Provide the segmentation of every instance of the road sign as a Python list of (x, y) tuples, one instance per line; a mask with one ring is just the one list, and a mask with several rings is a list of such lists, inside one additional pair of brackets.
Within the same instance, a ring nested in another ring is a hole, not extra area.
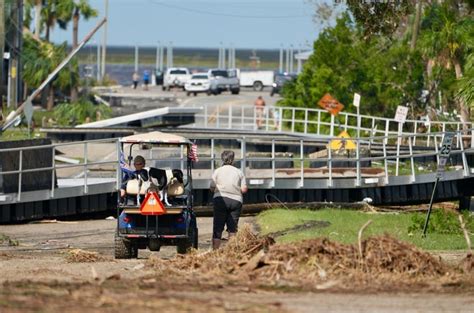
[(166, 209), (160, 200), (158, 194), (155, 192), (151, 192), (149, 193), (148, 193), (140, 208), (140, 213), (143, 215), (161, 215), (166, 213)]
[(445, 167), (449, 158), (449, 155), (451, 151), (452, 143), (455, 133), (449, 132), (444, 134), (443, 140), (439, 151), (439, 161), (437, 171), (437, 177), (441, 177), (445, 170)]
[(319, 100), (318, 105), (329, 112), (333, 115), (336, 116), (344, 107), (344, 105), (339, 102), (335, 99), (328, 93), (327, 93)]
[(332, 140), (329, 145), (332, 150), (342, 150), (340, 149), (352, 150), (356, 149), (356, 144), (351, 140), (349, 135), (346, 131), (342, 131), (337, 137), (340, 138), (344, 138), (347, 140), (336, 139)]
[(356, 93), (354, 93), (354, 97), (353, 104), (355, 107), (359, 108), (360, 104), (360, 100), (361, 98), (360, 94)]
[(453, 140), (455, 134), (451, 132), (448, 132), (444, 134), (444, 136), (439, 153), (440, 153), (440, 157), (448, 158), (451, 151), (452, 144), (452, 140)]
[(33, 108), (32, 103), (30, 99), (28, 99), (25, 101), (24, 108), (24, 114), (27, 120), (28, 125), (30, 125), (32, 120), (33, 114)]
[(394, 119), (398, 122), (403, 124), (404, 123), (405, 123), (409, 108), (404, 106), (398, 106), (396, 112)]

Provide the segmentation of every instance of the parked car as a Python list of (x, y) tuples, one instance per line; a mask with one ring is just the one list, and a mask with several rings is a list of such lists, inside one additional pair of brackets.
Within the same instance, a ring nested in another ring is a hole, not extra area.
[(240, 87), (253, 87), (254, 90), (259, 91), (263, 90), (264, 87), (271, 87), (274, 82), (274, 71), (241, 71), (239, 75), (240, 81)]
[(165, 90), (169, 90), (174, 87), (182, 88), (184, 90), (185, 83), (189, 80), (191, 76), (189, 70), (186, 68), (177, 68), (173, 67), (168, 69), (167, 70), (164, 77), (164, 80), (162, 89)]
[(285, 73), (281, 74), (277, 74), (275, 77), (275, 80), (272, 86), (272, 89), (270, 93), (270, 96), (272, 96), (277, 93), (280, 94), (282, 86), (290, 81), (291, 81), (297, 77), (297, 75), (295, 74), (290, 74)]
[(229, 91), (233, 94), (239, 94), (240, 90), (240, 84), (239, 79), (237, 75), (237, 71), (234, 69), (209, 69), (208, 73), (210, 77), (210, 92), (215, 95), (219, 94), (224, 91)]
[(185, 89), (188, 97), (192, 94), (195, 96), (199, 93), (210, 93), (210, 78), (208, 73), (196, 73), (192, 75), (190, 80), (185, 84)]

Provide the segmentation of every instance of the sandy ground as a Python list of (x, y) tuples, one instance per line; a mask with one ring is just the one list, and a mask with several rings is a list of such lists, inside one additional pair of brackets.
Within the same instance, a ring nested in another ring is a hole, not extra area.
[[(471, 290), (451, 292), (424, 292), (418, 289), (411, 292), (388, 292), (378, 293), (355, 290), (351, 292), (307, 292), (262, 288), (258, 286), (232, 286), (202, 287), (190, 277), (188, 281), (169, 284), (170, 279), (162, 282), (146, 264), (147, 259), (152, 255), (162, 258), (172, 258), (176, 255), (174, 247), (165, 247), (159, 252), (140, 251), (138, 260), (113, 260), (113, 235), (116, 221), (107, 219), (97, 220), (34, 223), (18, 225), (1, 225), (0, 233), (10, 238), (18, 246), (11, 246), (4, 242), (0, 247), (0, 312), (31, 312), (35, 311), (50, 312), (123, 312), (132, 310), (140, 312), (154, 311), (161, 309), (170, 312), (354, 312), (471, 312), (474, 305), (474, 294)], [(104, 260), (92, 263), (67, 263), (68, 251), (75, 248), (97, 252)], [(200, 232), (199, 249), (204, 252), (209, 249), (212, 225), (212, 218), (198, 218)], [(242, 222), (253, 223), (253, 217), (243, 217)], [(456, 259), (456, 252), (448, 255)]]

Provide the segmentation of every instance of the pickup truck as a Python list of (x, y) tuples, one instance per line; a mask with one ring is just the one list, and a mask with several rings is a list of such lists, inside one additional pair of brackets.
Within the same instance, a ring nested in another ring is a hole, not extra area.
[(224, 91), (229, 91), (233, 94), (239, 94), (240, 90), (240, 84), (239, 79), (237, 75), (237, 71), (234, 69), (210, 69), (208, 72), (210, 79), (210, 93), (215, 95), (219, 94)]
[(187, 81), (191, 78), (191, 74), (187, 68), (177, 68), (173, 67), (168, 69), (167, 70), (164, 76), (162, 89), (165, 90), (169, 90), (173, 87), (175, 87), (182, 88), (184, 91), (184, 87)]
[(271, 87), (274, 82), (274, 71), (241, 71), (239, 75), (240, 81), (240, 87), (253, 87), (254, 90), (259, 91), (263, 90), (264, 87)]

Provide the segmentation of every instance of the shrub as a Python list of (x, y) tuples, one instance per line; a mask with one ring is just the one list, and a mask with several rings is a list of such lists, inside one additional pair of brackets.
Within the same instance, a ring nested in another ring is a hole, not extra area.
[[(441, 209), (436, 209), (438, 210), (433, 210), (430, 219), (427, 230), (427, 232), (433, 233), (448, 234), (462, 234), (462, 230), (458, 218), (458, 213)], [(409, 225), (408, 232), (421, 231), (423, 230), (426, 217), (426, 214), (419, 213), (412, 216), (412, 225)], [(467, 230), (472, 233), (474, 232), (474, 217), (468, 212), (464, 212), (463, 215)]]
[(99, 114), (102, 119), (108, 118), (112, 115), (112, 110), (104, 104), (97, 105), (93, 103), (86, 99), (81, 99), (77, 102), (71, 103), (62, 103), (54, 108), (54, 117), (58, 124), (62, 126), (72, 126), (86, 122), (86, 120), (92, 121), (96, 121)]

